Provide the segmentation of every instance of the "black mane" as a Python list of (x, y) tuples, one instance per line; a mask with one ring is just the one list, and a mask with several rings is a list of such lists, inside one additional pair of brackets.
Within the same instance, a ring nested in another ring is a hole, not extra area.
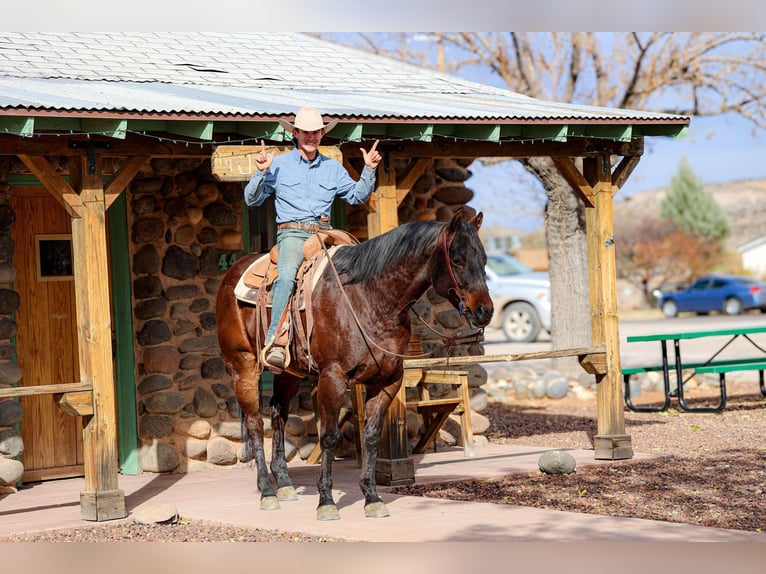
[(427, 221), (420, 221), (401, 225), (386, 233), (363, 242), (357, 246), (340, 248), (333, 257), (333, 262), (339, 274), (344, 275), (344, 283), (369, 283), (382, 274), (388, 267), (397, 265), (412, 255), (421, 253), (434, 242), (445, 224), (441, 222)]

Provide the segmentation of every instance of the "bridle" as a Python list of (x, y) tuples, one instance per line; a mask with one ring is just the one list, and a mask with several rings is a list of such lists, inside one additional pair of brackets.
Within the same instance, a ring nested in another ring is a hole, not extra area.
[(459, 300), (458, 307), (458, 311), (461, 316), (467, 314), (467, 308), (465, 304), (466, 300), (454, 274), (449, 254), (452, 243), (454, 239), (454, 234), (447, 242), (447, 226), (445, 226), (442, 231), (441, 236), (441, 243), (445, 259), (447, 270), (454, 287), (449, 287), (448, 292), (454, 292)]

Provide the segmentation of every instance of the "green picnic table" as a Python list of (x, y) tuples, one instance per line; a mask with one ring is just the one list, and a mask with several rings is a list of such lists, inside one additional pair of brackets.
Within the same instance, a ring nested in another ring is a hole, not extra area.
[[(654, 412), (666, 410), (670, 406), (671, 397), (677, 395), (679, 405), (684, 411), (699, 412), (713, 412), (722, 410), (726, 404), (726, 384), (725, 377), (728, 372), (749, 370), (758, 371), (761, 394), (766, 397), (766, 385), (764, 381), (764, 370), (766, 370), (766, 349), (753, 340), (750, 335), (766, 333), (765, 326), (735, 328), (701, 331), (691, 331), (631, 336), (627, 337), (627, 343), (652, 342), (659, 342), (661, 346), (661, 365), (635, 366), (622, 369), (626, 407), (637, 412)], [(634, 404), (631, 397), (629, 381), (631, 375), (653, 371), (662, 373), (665, 398), (664, 403), (658, 406)], [(705, 406), (691, 406), (685, 401), (683, 385), (695, 374), (715, 373), (719, 375), (719, 383), (720, 397), (717, 405)], [(722, 338), (722, 344), (708, 359), (701, 361), (684, 362), (681, 352), (681, 341), (713, 337)], [(759, 352), (757, 356), (751, 357), (719, 358), (724, 350), (739, 337), (750, 342)], [(670, 369), (675, 371), (677, 386), (675, 392), (670, 390)], [(668, 359), (668, 340), (673, 342), (673, 364)], [(684, 369), (693, 371), (684, 380), (683, 373)]]

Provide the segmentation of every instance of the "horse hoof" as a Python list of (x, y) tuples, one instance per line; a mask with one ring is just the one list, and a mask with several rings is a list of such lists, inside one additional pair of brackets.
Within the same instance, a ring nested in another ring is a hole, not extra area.
[(295, 490), (294, 486), (284, 486), (277, 489), (277, 497), (279, 501), (292, 501), (299, 500)]
[(337, 507), (334, 505), (325, 505), (317, 508), (317, 520), (322, 521), (335, 520), (340, 519), (340, 516)]
[(260, 510), (276, 510), (280, 509), (279, 499), (275, 496), (268, 496), (262, 498), (260, 502)]
[(383, 502), (376, 502), (365, 505), (364, 509), (366, 517), (375, 518), (379, 518), (386, 517), (390, 516), (386, 506)]

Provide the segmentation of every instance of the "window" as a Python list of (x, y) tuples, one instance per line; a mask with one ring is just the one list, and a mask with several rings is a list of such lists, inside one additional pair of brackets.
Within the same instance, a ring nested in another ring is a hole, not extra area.
[(58, 235), (36, 235), (36, 272), (38, 281), (61, 281), (73, 279), (73, 268), (71, 235), (65, 234)]

